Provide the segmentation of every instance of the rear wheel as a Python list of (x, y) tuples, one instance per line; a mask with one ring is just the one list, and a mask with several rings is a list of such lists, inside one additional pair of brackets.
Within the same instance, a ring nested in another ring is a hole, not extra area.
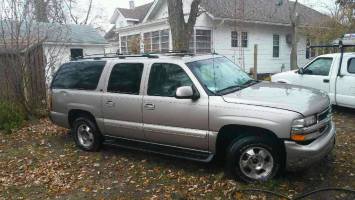
[(98, 151), (102, 145), (103, 139), (103, 138), (96, 125), (92, 120), (86, 117), (80, 117), (74, 120), (72, 134), (75, 142), (78, 147), (86, 151)]
[(275, 149), (277, 145), (273, 141), (259, 137), (252, 136), (243, 138), (237, 140), (231, 144), (228, 150), (227, 155), (226, 167), (227, 173), (235, 178), (239, 178), (247, 182), (259, 182), (266, 181), (274, 177), (278, 172), (280, 168), (281, 164), (280, 155), (276, 149)]

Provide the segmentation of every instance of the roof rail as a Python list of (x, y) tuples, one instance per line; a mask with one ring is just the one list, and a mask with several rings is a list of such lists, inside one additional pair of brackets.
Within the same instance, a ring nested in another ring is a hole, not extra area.
[[(145, 57), (146, 58), (160, 58), (156, 55), (147, 54), (135, 55), (126, 55), (114, 53), (109, 53), (107, 54), (93, 54), (89, 55), (77, 57), (76, 58), (72, 58), (71, 61), (86, 60), (90, 59), (99, 60), (107, 58), (116, 58), (123, 59), (132, 57), (133, 58)], [(110, 56), (111, 55), (113, 56)]]
[(168, 52), (164, 52), (163, 54), (169, 56), (194, 56), (195, 54), (191, 52), (187, 51), (166, 51)]

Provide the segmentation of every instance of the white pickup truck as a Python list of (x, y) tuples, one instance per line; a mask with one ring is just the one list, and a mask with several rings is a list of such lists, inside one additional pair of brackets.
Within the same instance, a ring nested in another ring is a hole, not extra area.
[(331, 100), (332, 104), (346, 107), (355, 108), (355, 53), (346, 53), (342, 54), (339, 53), (335, 54), (330, 54), (324, 55), (317, 57), (304, 67), (297, 70), (276, 74), (271, 77), (271, 81), (274, 82), (284, 83), (309, 87), (318, 89), (324, 91), (328, 93)]

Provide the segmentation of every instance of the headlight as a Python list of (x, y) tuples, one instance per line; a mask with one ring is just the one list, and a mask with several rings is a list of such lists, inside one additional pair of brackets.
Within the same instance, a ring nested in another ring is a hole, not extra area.
[(304, 128), (309, 127), (316, 124), (317, 122), (317, 117), (315, 116), (311, 116), (301, 119), (297, 119), (293, 121), (291, 129), (291, 139), (295, 141), (306, 141), (308, 137), (307, 137), (303, 131)]
[(308, 127), (313, 125), (317, 123), (317, 117), (315, 116), (312, 116), (308, 117), (301, 119), (294, 120), (292, 124), (292, 128), (296, 128), (294, 129)]

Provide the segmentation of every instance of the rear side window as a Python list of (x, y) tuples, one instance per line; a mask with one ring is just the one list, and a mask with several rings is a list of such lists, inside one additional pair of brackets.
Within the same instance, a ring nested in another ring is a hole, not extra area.
[(102, 73), (104, 67), (106, 63), (105, 61), (92, 61), (90, 62), (74, 62), (65, 64), (60, 68), (55, 77), (52, 84), (52, 89), (67, 89), (88, 90), (94, 90), (96, 89)]
[(348, 72), (354, 74), (355, 74), (355, 58), (353, 58), (349, 60), (348, 68)]
[(140, 63), (122, 63), (114, 66), (111, 73), (107, 90), (108, 92), (115, 93), (127, 94), (138, 95), (139, 93), (142, 75), (144, 65)]
[(191, 80), (186, 73), (180, 66), (173, 64), (154, 64), (151, 69), (148, 86), (148, 95), (153, 96), (170, 97), (174, 97), (177, 89), (178, 87), (187, 86), (192, 86), (193, 84)]

